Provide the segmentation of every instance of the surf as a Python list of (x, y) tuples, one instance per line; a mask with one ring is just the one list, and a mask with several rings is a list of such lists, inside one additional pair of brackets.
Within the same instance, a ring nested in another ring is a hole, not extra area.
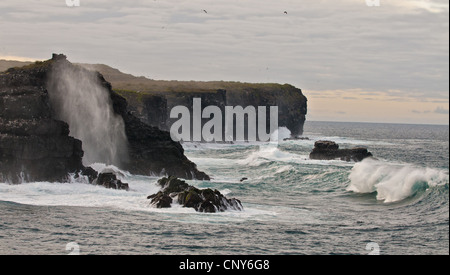
[(413, 196), (430, 188), (447, 185), (449, 184), (449, 175), (447, 171), (434, 168), (427, 168), (420, 167), (407, 163), (396, 163), (373, 159), (367, 159), (359, 163), (356, 163), (352, 169), (348, 177), (350, 182), (346, 190), (356, 193), (376, 193), (377, 200), (387, 203), (400, 201)]

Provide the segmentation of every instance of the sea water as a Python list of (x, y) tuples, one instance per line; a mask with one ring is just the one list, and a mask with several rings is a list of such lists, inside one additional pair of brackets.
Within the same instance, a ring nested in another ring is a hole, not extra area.
[[(17, 185), (0, 184), (0, 254), (68, 254), (74, 245), (79, 254), (232, 254), (266, 255), (271, 254), (370, 254), (374, 245), (378, 254), (449, 254), (449, 126), (321, 122), (306, 122), (304, 136), (310, 140), (281, 140), (277, 143), (247, 143), (225, 144), (184, 143), (186, 155), (212, 177), (211, 181), (188, 181), (197, 187), (217, 189), (228, 197), (235, 197), (242, 201), (245, 210), (210, 214), (200, 213), (176, 204), (170, 209), (155, 209), (145, 197), (158, 192), (157, 177), (137, 176), (110, 166), (117, 171), (120, 179), (130, 184), (130, 192), (108, 189), (87, 184), (85, 180), (71, 178), (65, 183), (34, 182)], [(358, 163), (335, 160), (310, 160), (309, 155), (316, 141), (325, 139), (337, 142), (341, 148), (366, 147), (375, 157)], [(108, 167), (103, 164), (94, 164), (94, 169), (100, 171)], [(287, 129), (281, 129), (280, 136), (287, 134)]]

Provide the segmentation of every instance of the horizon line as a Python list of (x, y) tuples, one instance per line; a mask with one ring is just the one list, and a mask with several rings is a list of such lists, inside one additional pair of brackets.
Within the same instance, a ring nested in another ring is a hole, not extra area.
[(380, 122), (356, 121), (341, 121), (321, 120), (307, 120), (306, 119), (305, 124), (308, 122), (318, 122), (337, 123), (356, 123), (375, 124), (383, 124), (402, 125), (414, 125), (433, 126), (450, 126), (449, 124), (443, 124), (423, 123), (418, 123), (398, 122)]

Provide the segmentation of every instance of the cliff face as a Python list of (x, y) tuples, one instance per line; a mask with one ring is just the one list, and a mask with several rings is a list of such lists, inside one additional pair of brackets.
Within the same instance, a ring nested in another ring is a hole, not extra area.
[(68, 174), (83, 170), (82, 160), (83, 154), (81, 141), (69, 136), (69, 124), (53, 119), (48, 93), (45, 87), (46, 64), (28, 69), (19, 69), (0, 74), (0, 182), (19, 183), (26, 181), (62, 181), (66, 179)]
[(175, 120), (169, 118), (170, 110), (175, 106), (181, 105), (192, 109), (192, 101), (193, 97), (202, 98), (203, 107), (210, 105), (218, 106), (222, 111), (224, 106), (279, 106), (279, 126), (288, 128), (291, 132), (293, 137), (302, 135), (307, 112), (307, 99), (300, 89), (290, 85), (270, 84), (258, 84), (216, 81), (206, 82), (184, 81), (164, 81), (154, 80), (123, 73), (118, 70), (105, 65), (79, 64), (81, 66), (90, 70), (100, 72), (112, 85), (113, 89), (128, 101), (128, 110), (146, 124), (163, 130), (168, 131)]
[[(303, 94), (301, 90), (292, 86), (287, 84), (283, 85), (277, 84), (243, 84), (242, 89), (238, 84), (230, 85), (227, 91), (227, 99), (226, 104), (229, 106), (273, 106), (279, 106), (278, 119), (279, 127), (286, 127), (291, 131), (291, 135), (295, 137), (303, 134), (303, 127), (306, 120), (307, 108), (307, 99)], [(269, 121), (265, 124), (269, 125)]]
[[(52, 106), (52, 102), (49, 97), (48, 88), (49, 78), (55, 66), (63, 66), (75, 71), (80, 70), (88, 70), (73, 65), (62, 56), (55, 55), (53, 59), (45, 62), (39, 62), (22, 68), (12, 69), (0, 74), (0, 181), (17, 183), (23, 181), (62, 181), (66, 179), (68, 173), (85, 170), (82, 161), (84, 153), (82, 149), (82, 142), (70, 136), (68, 123), (56, 119), (55, 110), (57, 106)], [(187, 159), (181, 145), (171, 140), (169, 133), (147, 125), (128, 111), (127, 102), (124, 98), (112, 91), (111, 86), (100, 73), (90, 72), (108, 93), (115, 113), (123, 118), (126, 136), (128, 140), (128, 159), (119, 167), (135, 174), (149, 175), (154, 174), (158, 175), (162, 173), (188, 179), (210, 179), (207, 175), (197, 170), (196, 165)], [(51, 92), (66, 93), (65, 89)], [(73, 81), (83, 81), (81, 78)], [(89, 132), (94, 129), (84, 129)]]
[(129, 112), (135, 116), (148, 125), (164, 130), (168, 131), (167, 122), (169, 115), (167, 112), (168, 108), (168, 103), (166, 98), (162, 96), (158, 95), (144, 94), (136, 92), (128, 91), (119, 91), (115, 94), (118, 94), (126, 99), (128, 104), (127, 107)]
[(159, 128), (151, 126), (145, 123), (128, 111), (128, 105), (127, 100), (112, 90), (110, 84), (102, 77), (104, 85), (106, 85), (111, 95), (114, 111), (123, 117), (125, 124), (125, 129), (128, 140), (130, 157), (128, 163), (125, 164), (124, 168), (132, 173), (145, 175), (154, 174), (163, 174), (172, 175), (186, 179), (191, 179), (210, 180), (209, 176), (202, 172), (197, 170), (197, 166), (184, 155), (184, 150), (180, 143), (172, 141), (169, 132), (160, 130)]
[(175, 120), (170, 120), (169, 115), (172, 107), (180, 105), (192, 109), (192, 97), (202, 98), (203, 107), (210, 105), (218, 106), (222, 111), (223, 106), (240, 106), (244, 107), (251, 106), (279, 106), (279, 127), (286, 127), (290, 130), (293, 137), (302, 135), (307, 112), (307, 99), (299, 88), (287, 84), (283, 85), (270, 83), (260, 84), (217, 81), (204, 82), (194, 81), (169, 81), (155, 80), (123, 73), (118, 70), (105, 65), (98, 65), (80, 64), (84, 67), (101, 72), (105, 78), (112, 84), (114, 90), (127, 99), (129, 103), (129, 110), (134, 112), (141, 120), (150, 125), (169, 131), (172, 124)]
[[(137, 92), (120, 90), (116, 91), (126, 98), (130, 104), (129, 109), (135, 113), (142, 121), (150, 125), (169, 131), (172, 125), (178, 119), (170, 119), (170, 112), (174, 106), (186, 106), (192, 113), (193, 99), (200, 98), (202, 103), (202, 109), (210, 105), (219, 107), (224, 114), (225, 106), (241, 106), (244, 108), (248, 106), (264, 106), (268, 108), (270, 106), (278, 106), (279, 109), (278, 118), (279, 127), (287, 127), (291, 132), (292, 136), (298, 136), (303, 134), (303, 127), (306, 120), (307, 108), (307, 99), (303, 94), (301, 90), (290, 85), (270, 84), (258, 84), (217, 82), (214, 86), (223, 87), (215, 90), (197, 91), (194, 89), (187, 89), (184, 91), (172, 90), (161, 92), (157, 91)], [(267, 116), (267, 133), (269, 130), (269, 116)], [(210, 119), (203, 119), (203, 124)]]

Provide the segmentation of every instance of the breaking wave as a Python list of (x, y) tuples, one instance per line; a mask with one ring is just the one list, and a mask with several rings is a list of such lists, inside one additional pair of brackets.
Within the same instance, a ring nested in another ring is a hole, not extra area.
[(363, 161), (355, 164), (349, 176), (350, 184), (346, 190), (358, 193), (377, 193), (377, 199), (386, 202), (395, 202), (403, 200), (429, 188), (446, 185), (450, 184), (448, 172), (438, 169), (417, 167), (411, 164), (404, 164), (384, 162), (376, 159), (367, 159)]

